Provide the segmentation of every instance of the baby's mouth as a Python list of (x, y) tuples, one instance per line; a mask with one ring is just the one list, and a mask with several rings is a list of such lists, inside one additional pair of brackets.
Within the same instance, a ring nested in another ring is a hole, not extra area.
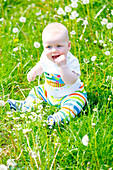
[(52, 56), (53, 61), (54, 60), (60, 56), (61, 55), (54, 55), (56, 56)]

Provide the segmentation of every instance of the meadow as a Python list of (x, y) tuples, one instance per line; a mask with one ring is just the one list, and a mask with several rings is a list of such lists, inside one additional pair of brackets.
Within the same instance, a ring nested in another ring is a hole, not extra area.
[(24, 100), (34, 86), (44, 83), (44, 79), (43, 75), (36, 78), (34, 82), (29, 83), (27, 80), (27, 74), (32, 67), (39, 61), (43, 49), (41, 35), (44, 28), (48, 23), (55, 22), (61, 22), (68, 28), (69, 32), (70, 40), (72, 44), (71, 51), (79, 60), (81, 69), (81, 79), (84, 83), (88, 98), (88, 102), (80, 114), (68, 124), (49, 129), (46, 123), (47, 116), (58, 110), (47, 103), (37, 104), (37, 107), (31, 112), (24, 113), (16, 111), (11, 111), (8, 105), (0, 108), (0, 170), (24, 170), (34, 170), (38, 169), (43, 170), (66, 170), (70, 169), (77, 170), (113, 170), (113, 85), (113, 2), (110, 0), (40, 0), (1, 0), (0, 3), (0, 84), (0, 100), (6, 101), (10, 98), (20, 100)]

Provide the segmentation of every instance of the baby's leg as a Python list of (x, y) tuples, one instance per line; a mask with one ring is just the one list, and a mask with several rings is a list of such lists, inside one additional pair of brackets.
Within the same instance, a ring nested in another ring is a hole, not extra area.
[(10, 108), (16, 110), (22, 111), (23, 112), (28, 111), (32, 111), (30, 110), (35, 108), (33, 107), (38, 103), (43, 102), (41, 101), (46, 101), (46, 91), (44, 87), (44, 85), (40, 85), (42, 86), (35, 87), (31, 90), (28, 96), (25, 101), (21, 101), (9, 99), (8, 100), (7, 102), (10, 104)]
[(61, 121), (62, 123), (66, 122), (66, 123), (70, 121), (71, 118), (75, 118), (75, 116), (79, 114), (86, 103), (87, 99), (86, 93), (83, 93), (79, 91), (77, 92), (76, 92), (72, 94), (71, 94), (63, 99), (61, 103), (61, 109), (56, 113), (55, 113), (52, 115), (48, 117), (48, 123), (49, 121), (48, 125), (50, 123), (51, 126), (53, 124), (51, 123), (56, 124), (60, 124)]
[(29, 111), (31, 111), (35, 107), (37, 103), (41, 103), (43, 101), (47, 102), (46, 99), (47, 98), (46, 93), (47, 95), (44, 85), (39, 85), (41, 86), (34, 87), (30, 92), (28, 96), (25, 101), (24, 105), (22, 107), (22, 112)]

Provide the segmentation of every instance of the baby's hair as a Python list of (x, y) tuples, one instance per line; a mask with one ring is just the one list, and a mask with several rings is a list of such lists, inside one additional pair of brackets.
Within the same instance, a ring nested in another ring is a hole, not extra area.
[(69, 37), (67, 28), (62, 24), (57, 22), (53, 22), (55, 23), (51, 23), (47, 25), (44, 29), (42, 33), (42, 40), (47, 33), (52, 33), (56, 34), (60, 33), (64, 34), (66, 39), (68, 40), (66, 41), (69, 41)]

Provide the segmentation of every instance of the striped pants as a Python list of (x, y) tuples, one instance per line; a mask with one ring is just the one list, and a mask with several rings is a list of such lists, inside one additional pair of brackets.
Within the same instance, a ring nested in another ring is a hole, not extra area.
[(65, 96), (61, 98), (54, 98), (54, 97), (49, 95), (46, 90), (44, 85), (39, 85), (31, 90), (26, 100), (26, 102), (23, 107), (23, 111), (27, 109), (30, 111), (31, 107), (32, 109), (36, 103), (39, 103), (43, 101), (48, 102), (50, 105), (55, 106), (59, 108), (59, 110), (58, 112), (53, 114), (52, 117), (54, 118), (55, 122), (56, 123), (65, 122), (69, 122), (71, 118), (73, 118), (80, 113), (85, 104), (86, 104), (87, 100), (87, 95), (84, 89), (84, 85), (83, 85), (76, 91), (69, 95)]

